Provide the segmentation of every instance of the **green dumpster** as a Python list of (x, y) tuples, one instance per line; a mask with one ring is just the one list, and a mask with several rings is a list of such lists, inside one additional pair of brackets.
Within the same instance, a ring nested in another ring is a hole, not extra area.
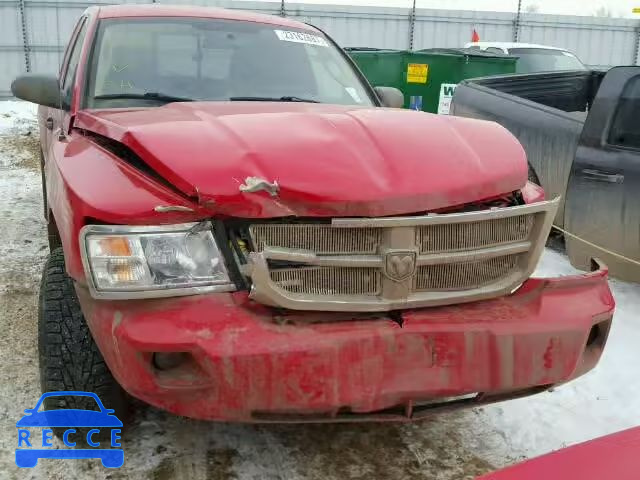
[(464, 79), (501, 74), (515, 73), (515, 69), (517, 57), (467, 49), (431, 49), (415, 51), (387, 50), (368, 48), (347, 48), (346, 50), (372, 85), (395, 87), (404, 92), (404, 107), (428, 112), (448, 114), (451, 100), (457, 84)]

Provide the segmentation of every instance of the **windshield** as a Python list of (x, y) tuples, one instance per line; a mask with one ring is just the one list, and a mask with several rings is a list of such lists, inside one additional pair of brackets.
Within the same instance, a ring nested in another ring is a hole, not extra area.
[(534, 48), (511, 48), (508, 53), (519, 57), (516, 66), (516, 73), (529, 73), (551, 71), (574, 70), (585, 70), (586, 68), (575, 55), (563, 50), (558, 50)]
[(336, 104), (357, 105), (373, 105), (371, 97), (354, 70), (335, 46), (321, 33), (251, 22), (188, 18), (156, 18), (148, 19), (105, 20), (101, 22), (92, 58), (86, 98), (86, 106), (94, 108), (161, 105), (170, 101), (226, 101), (230, 100), (279, 101), (311, 101)]

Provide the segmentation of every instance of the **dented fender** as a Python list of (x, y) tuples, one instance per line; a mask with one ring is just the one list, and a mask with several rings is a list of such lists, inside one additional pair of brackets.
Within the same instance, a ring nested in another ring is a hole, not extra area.
[[(204, 207), (161, 185), (89, 139), (77, 132), (67, 137), (66, 141), (55, 144), (53, 154), (56, 162), (48, 161), (46, 171), (48, 203), (56, 222), (65, 254), (67, 270), (72, 278), (82, 282), (84, 274), (80, 256), (79, 233), (81, 228), (88, 223), (126, 224), (131, 225), (187, 223), (208, 217), (211, 213)], [(157, 208), (164, 206), (174, 207), (170, 209)]]

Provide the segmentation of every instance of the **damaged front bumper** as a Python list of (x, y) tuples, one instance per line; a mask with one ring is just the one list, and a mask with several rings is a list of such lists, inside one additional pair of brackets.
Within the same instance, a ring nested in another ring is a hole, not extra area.
[[(176, 414), (203, 419), (241, 421), (328, 421), (402, 419), (420, 418), (435, 406), (474, 404), (534, 393), (584, 374), (596, 365), (606, 342), (614, 308), (605, 266), (595, 265), (592, 273), (561, 278), (528, 280), (514, 294), (490, 300), (443, 307), (407, 310), (397, 314), (378, 314), (378, 318), (361, 318), (357, 314), (323, 313), (299, 314), (290, 317), (249, 300), (246, 292), (213, 294), (165, 299), (117, 301), (94, 300), (85, 288), (77, 286), (80, 303), (94, 337), (115, 378), (133, 396)], [(159, 358), (174, 360), (158, 362)]]

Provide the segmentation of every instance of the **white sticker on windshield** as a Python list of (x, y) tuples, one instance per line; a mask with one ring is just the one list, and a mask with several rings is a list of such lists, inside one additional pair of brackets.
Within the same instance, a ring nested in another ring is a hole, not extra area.
[(286, 41), (298, 43), (301, 43), (319, 46), (328, 47), (328, 42), (324, 38), (320, 36), (307, 33), (294, 31), (274, 30), (274, 31), (278, 38), (282, 41)]
[(352, 87), (345, 87), (345, 89), (350, 96), (352, 97), (354, 101), (358, 103), (362, 103), (361, 97), (359, 95), (356, 89)]

